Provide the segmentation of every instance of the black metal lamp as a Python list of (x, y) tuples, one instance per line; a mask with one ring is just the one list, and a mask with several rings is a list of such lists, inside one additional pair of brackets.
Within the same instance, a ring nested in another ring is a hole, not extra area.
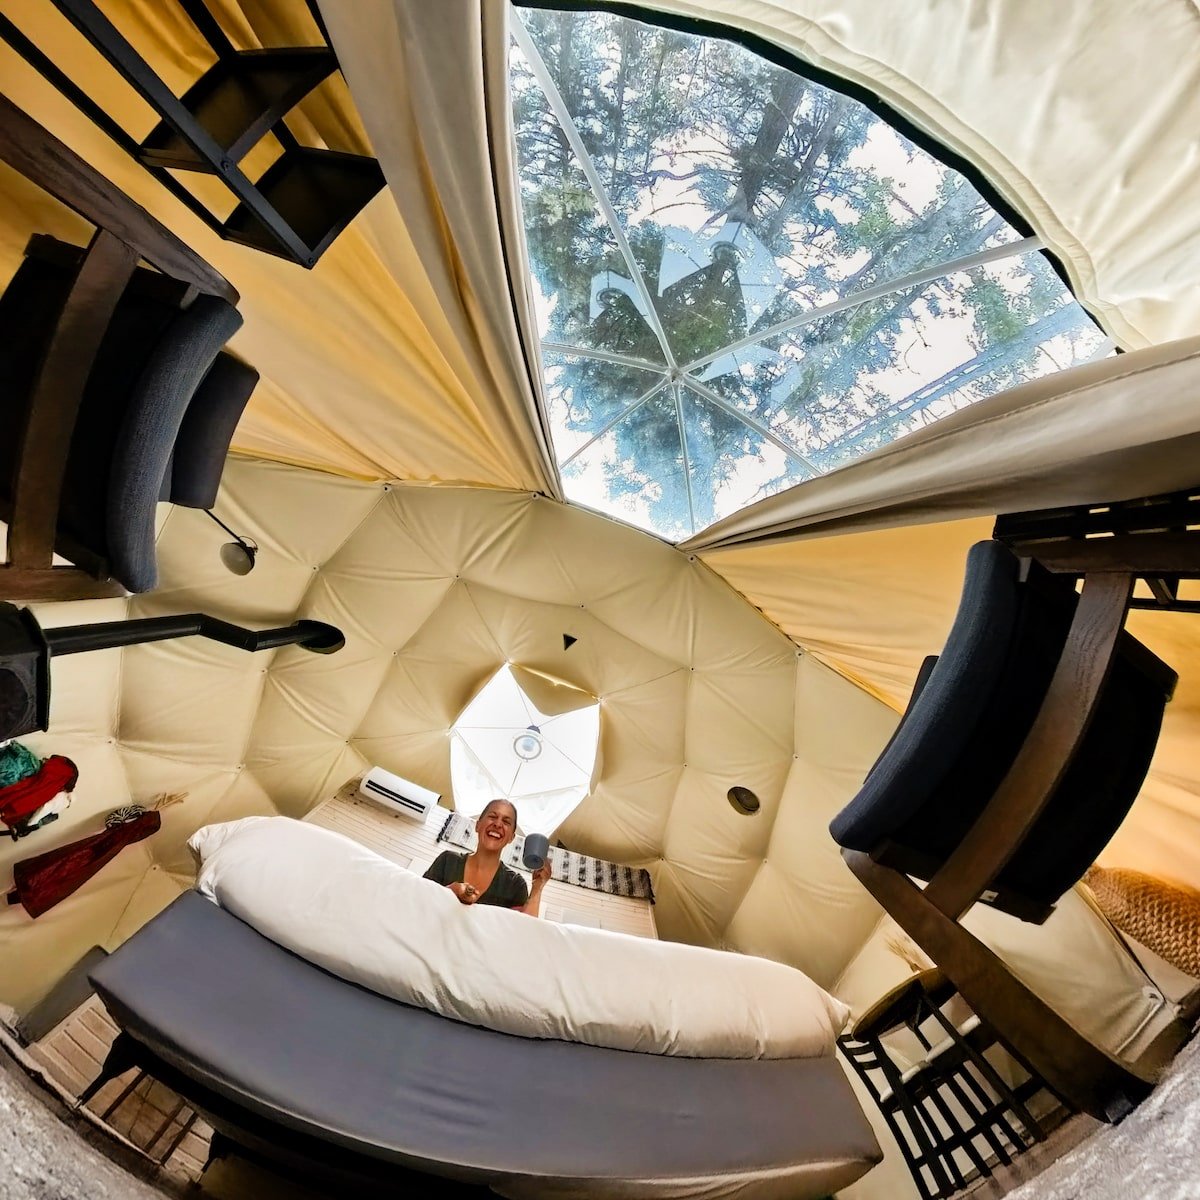
[(219, 526), (233, 538), (233, 542), (224, 544), (220, 551), (220, 557), (223, 564), (231, 573), (241, 576), (249, 574), (254, 568), (259, 547), (252, 539), (239, 535), (222, 521), (209, 509), (202, 510)]

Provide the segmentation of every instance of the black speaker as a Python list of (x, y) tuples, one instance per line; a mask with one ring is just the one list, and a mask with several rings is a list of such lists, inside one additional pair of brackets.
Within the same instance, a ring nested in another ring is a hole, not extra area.
[(5, 740), (37, 730), (45, 730), (48, 725), (49, 703), (49, 654), (46, 641), (32, 613), (0, 601), (0, 740)]

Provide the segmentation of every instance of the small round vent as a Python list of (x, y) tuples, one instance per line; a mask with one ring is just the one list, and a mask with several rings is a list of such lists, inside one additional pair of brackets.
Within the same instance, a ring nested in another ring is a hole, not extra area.
[(760, 809), (760, 801), (757, 795), (750, 789), (742, 786), (733, 786), (728, 790), (727, 797), (734, 810), (743, 815), (755, 815)]

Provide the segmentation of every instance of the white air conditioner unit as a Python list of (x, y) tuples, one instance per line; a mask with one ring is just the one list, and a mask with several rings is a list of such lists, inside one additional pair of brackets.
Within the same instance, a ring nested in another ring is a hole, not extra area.
[(359, 786), (359, 795), (379, 805), (389, 811), (419, 821), (423, 821), (441, 797), (436, 793), (378, 767), (374, 767), (365, 774)]

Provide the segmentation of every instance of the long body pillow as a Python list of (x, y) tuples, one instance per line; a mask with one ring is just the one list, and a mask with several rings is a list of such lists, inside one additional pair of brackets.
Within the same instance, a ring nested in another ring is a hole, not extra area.
[(420, 878), (333, 831), (281, 817), (253, 817), (200, 829), (188, 842), (201, 864), (196, 889), (268, 938), (330, 972), (382, 994), (463, 1022), (522, 1036), (557, 1039), (650, 1053), (715, 1058), (786, 1058), (830, 1055), (849, 1010), (799, 971), (770, 960), (549, 922), (494, 907), (462, 905), (449, 890)]

